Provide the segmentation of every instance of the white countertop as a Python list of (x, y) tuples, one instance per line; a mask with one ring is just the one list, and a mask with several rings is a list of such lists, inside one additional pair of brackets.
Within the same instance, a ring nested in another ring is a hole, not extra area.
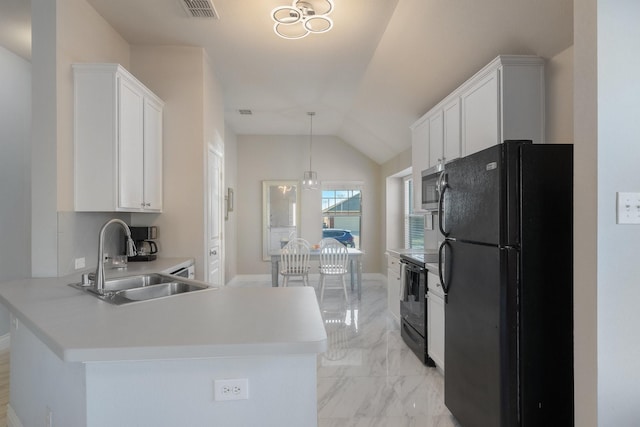
[[(177, 295), (172, 297), (121, 306), (114, 306), (82, 291), (69, 287), (68, 283), (79, 282), (80, 273), (60, 278), (23, 279), (0, 284), (0, 300), (19, 321), (23, 323), (62, 360), (72, 362), (91, 362), (162, 359), (228, 357), (286, 354), (320, 353), (326, 350), (326, 334), (314, 290), (308, 287), (266, 288), (222, 288)], [(161, 259), (153, 262), (130, 263), (126, 271), (106, 270), (107, 277), (111, 277), (178, 268), (174, 260)], [(183, 260), (188, 266), (191, 260)]]

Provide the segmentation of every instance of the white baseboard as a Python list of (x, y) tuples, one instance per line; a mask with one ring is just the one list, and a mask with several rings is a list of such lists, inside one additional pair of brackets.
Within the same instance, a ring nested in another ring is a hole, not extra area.
[[(226, 286), (236, 286), (240, 283), (253, 282), (262, 282), (271, 283), (271, 274), (253, 274), (249, 275), (237, 275), (226, 284)], [(380, 273), (363, 273), (362, 275), (363, 279), (370, 280), (377, 280), (382, 281), (386, 283), (388, 277)], [(310, 273), (309, 278), (310, 282), (317, 282), (319, 279), (319, 274)]]
[(10, 347), (10, 333), (7, 333), (1, 336), (0, 337), (0, 351), (8, 350)]
[(7, 427), (23, 427), (23, 425), (10, 405), (9, 403), (7, 406)]

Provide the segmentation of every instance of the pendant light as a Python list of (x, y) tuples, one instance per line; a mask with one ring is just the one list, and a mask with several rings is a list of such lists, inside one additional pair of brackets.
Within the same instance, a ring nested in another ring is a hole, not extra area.
[(312, 151), (313, 143), (312, 139), (313, 131), (313, 117), (315, 114), (315, 112), (308, 112), (310, 119), (309, 149), (309, 170), (305, 171), (303, 176), (302, 185), (303, 189), (314, 190), (319, 188), (319, 183), (316, 172), (312, 170)]

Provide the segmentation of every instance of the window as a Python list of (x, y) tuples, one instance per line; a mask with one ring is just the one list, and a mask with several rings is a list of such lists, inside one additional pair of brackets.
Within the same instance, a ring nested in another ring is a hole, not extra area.
[(323, 183), (322, 195), (323, 229), (322, 238), (331, 237), (336, 239), (348, 247), (361, 248), (362, 199), (361, 185), (356, 184), (338, 183)]
[(409, 176), (404, 178), (404, 234), (405, 248), (409, 248), (424, 249), (424, 215), (414, 213), (413, 206), (413, 190), (414, 192), (413, 179)]

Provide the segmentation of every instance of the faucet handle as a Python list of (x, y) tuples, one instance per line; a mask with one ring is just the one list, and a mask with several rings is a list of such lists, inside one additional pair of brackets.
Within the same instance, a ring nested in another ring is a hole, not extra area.
[(81, 276), (81, 285), (84, 286), (89, 286), (94, 281), (95, 275), (96, 274), (90, 273), (83, 273)]

